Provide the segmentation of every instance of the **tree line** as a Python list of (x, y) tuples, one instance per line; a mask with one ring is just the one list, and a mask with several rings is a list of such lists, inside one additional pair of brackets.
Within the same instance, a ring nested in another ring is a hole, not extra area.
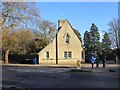
[(12, 54), (22, 54), (37, 53), (42, 49), (49, 43), (50, 43), (53, 38), (54, 38), (56, 31), (56, 24), (51, 21), (42, 19), (40, 15), (40, 13), (38, 7), (35, 6), (35, 3), (21, 2), (1, 2), (0, 4), (2, 9), (1, 18), (1, 23), (0, 21), (1, 27), (0, 36), (2, 36), (2, 44), (1, 42), (2, 50), (2, 54), (4, 55), (5, 59), (5, 63), (8, 63), (8, 57), (9, 53)]
[[(56, 32), (56, 25), (54, 22), (47, 20), (42, 19), (39, 11), (40, 11), (38, 7), (35, 6), (35, 3), (31, 2), (32, 3), (24, 2), (0, 2), (0, 6), (2, 10), (2, 13), (0, 13), (1, 17), (0, 18), (0, 36), (2, 39), (2, 44), (0, 41), (0, 46), (2, 49), (0, 48), (0, 49), (5, 57), (5, 63), (8, 63), (8, 57), (9, 53), (12, 54), (24, 54), (37, 53), (41, 50), (51, 42), (55, 36)], [(97, 52), (98, 55), (103, 53), (103, 51), (107, 54), (115, 50), (116, 53), (119, 57), (118, 53), (120, 49), (120, 28), (119, 21), (118, 19), (114, 19), (108, 24), (109, 26), (109, 32), (106, 32), (104, 33), (102, 41), (100, 41), (101, 36), (100, 38), (99, 28), (95, 25), (97, 24), (92, 23), (90, 30), (84, 32), (83, 45), (85, 52), (86, 56), (87, 55), (92, 52), (93, 53)], [(75, 31), (75, 32), (80, 39), (81, 41), (81, 36), (79, 32), (77, 31)]]
[[(120, 27), (119, 29), (120, 23), (119, 23), (120, 21), (118, 19), (114, 19), (112, 20), (108, 23), (109, 28), (108, 32), (104, 31), (104, 33), (102, 37), (102, 38), (100, 36), (100, 33), (98, 27), (97, 28), (96, 24), (92, 23), (92, 24), (89, 30), (87, 31), (85, 31), (83, 40), (84, 44), (83, 45), (85, 52), (86, 58), (89, 54), (93, 53), (97, 53), (98, 57), (99, 55), (103, 55), (103, 54), (110, 57), (110, 55), (116, 54), (120, 59), (120, 54), (119, 56), (120, 50)], [(101, 39), (101, 41), (100, 42), (100, 37)], [(113, 59), (112, 57), (111, 59)]]

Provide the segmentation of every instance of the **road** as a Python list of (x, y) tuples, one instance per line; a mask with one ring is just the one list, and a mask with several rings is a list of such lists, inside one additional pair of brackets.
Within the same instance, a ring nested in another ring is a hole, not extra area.
[[(70, 72), (70, 70), (75, 69), (73, 68), (55, 68), (35, 67), (11, 67), (3, 66), (2, 69), (2, 87), (4, 88), (8, 88), (12, 86), (14, 86), (18, 88), (118, 88), (118, 78), (119, 76), (117, 72), (109, 72), (106, 68), (106, 71), (104, 71), (104, 69), (99, 69), (103, 71), (105, 72)], [(96, 68), (95, 67), (93, 71), (98, 71), (100, 70)]]

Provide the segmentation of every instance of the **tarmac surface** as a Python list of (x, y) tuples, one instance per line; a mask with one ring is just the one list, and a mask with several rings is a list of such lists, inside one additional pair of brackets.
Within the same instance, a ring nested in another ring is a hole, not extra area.
[[(96, 64), (94, 64), (94, 68), (91, 68), (91, 64), (89, 63), (85, 63), (80, 65), (82, 66), (77, 69), (81, 68), (83, 70), (88, 70), (94, 72), (105, 72), (111, 70), (112, 71), (113, 69), (113, 73), (115, 71), (119, 72), (120, 70), (120, 64), (117, 64), (109, 63), (105, 65), (105, 68), (103, 68), (103, 64), (99, 64), (99, 68), (96, 68)], [(2, 64), (2, 67), (5, 67), (3, 66), (8, 67), (36, 67), (49, 68), (73, 68), (71, 69), (77, 68), (77, 65), (62, 65), (56, 64), (58, 65), (54, 64), (56, 65), (46, 64)]]
[[(65, 65), (49, 65), (45, 64), (39, 65), (41, 64), (36, 65), (20, 64), (2, 64), (2, 88), (8, 88), (12, 87), (21, 88), (27, 88), (28, 90), (31, 88), (119, 88), (118, 86), (119, 82), (118, 80), (120, 72), (119, 67), (120, 65), (118, 64), (106, 64), (106, 66), (104, 69), (100, 63), (100, 67), (96, 68), (94, 64), (94, 68), (91, 68), (91, 64), (82, 64), (81, 69), (76, 67), (77, 66)], [(74, 70), (76, 71), (71, 71)]]

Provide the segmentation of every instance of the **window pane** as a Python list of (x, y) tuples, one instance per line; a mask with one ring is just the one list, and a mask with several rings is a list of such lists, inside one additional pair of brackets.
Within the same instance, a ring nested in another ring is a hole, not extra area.
[(84, 58), (84, 52), (82, 50), (82, 58)]
[(69, 44), (69, 35), (67, 33), (66, 38), (66, 43)]
[(64, 52), (64, 58), (67, 58), (67, 52)]
[(68, 52), (68, 58), (69, 58), (73, 57), (71, 56), (71, 52)]
[(46, 58), (49, 58), (49, 52), (46, 52)]

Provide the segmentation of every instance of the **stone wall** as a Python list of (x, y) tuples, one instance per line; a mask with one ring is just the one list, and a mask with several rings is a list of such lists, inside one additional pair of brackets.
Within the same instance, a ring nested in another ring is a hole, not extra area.
[[(60, 22), (59, 20), (59, 25), (60, 23), (61, 27), (59, 31), (57, 36), (58, 46), (57, 45), (58, 49), (58, 63), (61, 64), (76, 64), (77, 59), (78, 60), (82, 61), (82, 53), (83, 49), (81, 43), (79, 39), (75, 33), (73, 29), (67, 20)], [(52, 42), (41, 51), (37, 54), (39, 54), (39, 63), (44, 64), (42, 63), (46, 64), (44, 63), (49, 64), (56, 64), (56, 37), (55, 37)], [(64, 52), (71, 52), (72, 54), (71, 56), (73, 57), (66, 59), (64, 57)], [(66, 36), (67, 32), (69, 34), (70, 40), (69, 44), (66, 43)], [(45, 54), (47, 53), (45, 52), (49, 52), (49, 58), (47, 59)]]

